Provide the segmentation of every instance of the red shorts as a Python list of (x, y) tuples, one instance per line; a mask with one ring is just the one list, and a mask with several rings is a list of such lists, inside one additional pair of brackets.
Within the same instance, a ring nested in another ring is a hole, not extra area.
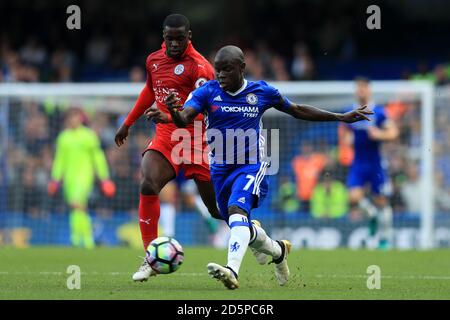
[[(181, 157), (178, 152), (173, 152), (175, 146), (176, 150), (181, 150), (180, 146), (177, 147), (178, 142), (172, 142), (169, 138), (157, 135), (152, 139), (143, 153), (143, 155), (149, 150), (154, 150), (159, 152), (167, 159), (174, 169), (177, 176), (178, 176), (180, 169), (183, 169), (185, 177), (188, 179), (195, 179), (201, 181), (211, 181), (210, 174), (209, 164), (205, 162), (202, 155), (204, 150), (207, 150), (205, 141), (201, 146), (190, 145), (190, 156), (181, 152)], [(195, 160), (193, 155), (197, 155)], [(196, 148), (197, 152), (193, 152)]]

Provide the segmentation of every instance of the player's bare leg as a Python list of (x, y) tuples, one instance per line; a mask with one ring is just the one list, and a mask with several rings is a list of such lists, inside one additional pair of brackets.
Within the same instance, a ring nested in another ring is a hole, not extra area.
[(199, 194), (204, 203), (212, 217), (216, 219), (222, 220), (224, 219), (220, 214), (216, 201), (214, 187), (213, 183), (210, 181), (203, 181), (195, 179), (196, 180), (194, 180), (197, 186)]
[[(145, 251), (150, 242), (157, 237), (158, 224), (160, 213), (159, 193), (166, 184), (175, 177), (175, 172), (172, 166), (164, 156), (158, 152), (153, 150), (148, 150), (143, 156), (141, 164), (142, 179), (140, 189), (139, 218), (139, 223)], [(145, 281), (151, 276), (156, 275), (148, 264), (144, 257), (144, 261), (137, 271), (132, 277), (134, 281)]]

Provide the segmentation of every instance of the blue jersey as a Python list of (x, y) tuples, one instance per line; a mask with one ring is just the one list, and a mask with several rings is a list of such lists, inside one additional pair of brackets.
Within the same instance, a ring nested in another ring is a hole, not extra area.
[(204, 113), (207, 130), (207, 138), (210, 149), (210, 158), (211, 178), (214, 185), (217, 202), (222, 216), (228, 221), (228, 207), (237, 206), (246, 211), (250, 218), (250, 212), (252, 208), (258, 207), (268, 192), (268, 184), (265, 173), (269, 164), (264, 161), (264, 139), (261, 134), (262, 126), (261, 119), (264, 112), (274, 106), (287, 107), (291, 104), (285, 97), (283, 100), (278, 90), (263, 81), (254, 82), (245, 80), (243, 86), (237, 91), (233, 93), (223, 91), (217, 81), (210, 81), (194, 91), (185, 102), (184, 107), (191, 107), (200, 113)]
[[(254, 82), (245, 80), (241, 89), (234, 93), (223, 91), (217, 81), (213, 80), (208, 82), (193, 92), (185, 102), (184, 107), (191, 107), (200, 113), (204, 113), (207, 132), (207, 141), (210, 147), (210, 166), (215, 167), (238, 164), (257, 164), (264, 160), (265, 139), (262, 133), (262, 123), (261, 119), (264, 112), (275, 105), (279, 105), (282, 98), (278, 90), (263, 81)], [(283, 107), (288, 106), (289, 102), (286, 98), (283, 102)]]
[[(382, 128), (387, 119), (383, 107), (379, 105), (370, 106), (374, 114), (368, 116), (372, 121), (362, 121), (346, 125), (354, 132), (354, 159), (347, 178), (347, 186), (351, 189), (358, 187), (363, 187), (368, 183), (371, 187), (372, 192), (378, 195), (381, 194), (388, 195), (390, 194), (388, 177), (383, 166), (380, 147), (381, 147), (380, 141), (376, 141), (369, 138), (368, 129), (371, 126)], [(357, 106), (353, 106), (353, 109)]]
[[(381, 153), (380, 148), (381, 142), (370, 139), (368, 133), (368, 128), (371, 126), (375, 126), (379, 128), (383, 127), (387, 119), (383, 106), (379, 105), (375, 105), (371, 108), (374, 113), (373, 115), (368, 115), (371, 121), (361, 121), (346, 125), (354, 132), (354, 156), (353, 165), (381, 165)], [(350, 109), (354, 110), (354, 107)]]

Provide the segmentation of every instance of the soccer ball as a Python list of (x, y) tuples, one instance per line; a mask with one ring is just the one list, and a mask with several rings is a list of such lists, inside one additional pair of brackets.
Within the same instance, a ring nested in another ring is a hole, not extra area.
[(151, 242), (147, 248), (146, 253), (146, 257), (147, 261), (151, 267), (156, 273), (161, 274), (168, 274), (176, 271), (181, 265), (184, 259), (184, 254), (183, 249), (179, 242), (173, 238), (167, 237), (158, 237)]

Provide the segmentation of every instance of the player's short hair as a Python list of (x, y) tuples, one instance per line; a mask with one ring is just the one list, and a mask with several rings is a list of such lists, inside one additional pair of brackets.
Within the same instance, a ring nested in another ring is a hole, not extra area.
[(357, 82), (363, 82), (367, 84), (370, 84), (370, 79), (368, 77), (362, 76), (359, 76), (355, 77), (354, 81)]
[(170, 27), (174, 28), (185, 27), (186, 31), (190, 30), (190, 23), (188, 19), (184, 15), (178, 14), (169, 14), (165, 19), (163, 23), (163, 29), (166, 27)]

